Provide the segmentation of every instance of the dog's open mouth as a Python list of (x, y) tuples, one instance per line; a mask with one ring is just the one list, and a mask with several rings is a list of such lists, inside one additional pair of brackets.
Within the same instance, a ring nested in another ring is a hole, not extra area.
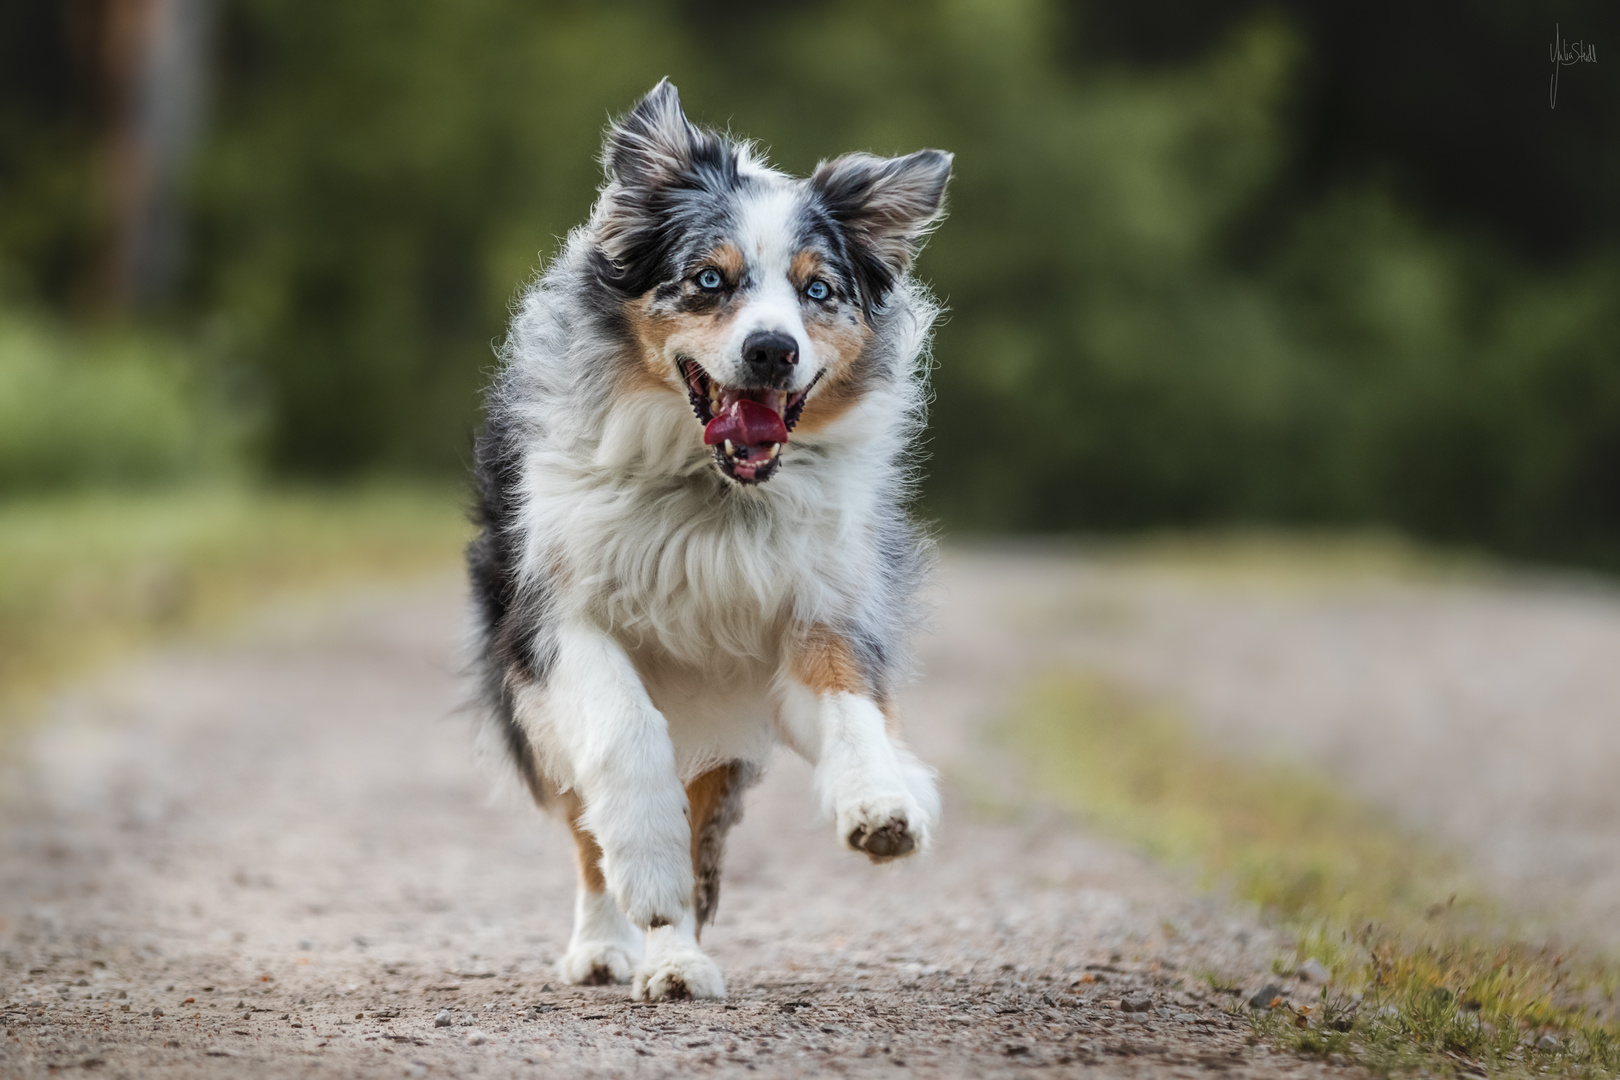
[(727, 387), (712, 380), (694, 360), (682, 358), (680, 367), (694, 412), (704, 427), (704, 442), (713, 448), (719, 468), (736, 481), (749, 484), (767, 481), (780, 465), (781, 453), (803, 409), (810, 388), (794, 393), (768, 389), (747, 389)]

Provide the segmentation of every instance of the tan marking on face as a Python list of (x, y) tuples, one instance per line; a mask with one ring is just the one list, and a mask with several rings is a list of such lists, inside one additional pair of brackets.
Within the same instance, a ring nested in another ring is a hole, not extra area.
[(602, 852), (594, 836), (580, 824), (585, 806), (577, 793), (571, 790), (562, 794), (561, 800), (575, 843), (579, 877), (582, 885), (589, 892), (599, 894), (605, 891), (605, 878), (600, 868)]
[(842, 693), (866, 693), (867, 685), (852, 648), (846, 640), (823, 624), (815, 624), (806, 631), (795, 649), (790, 666), (793, 676), (817, 694)]
[(649, 293), (624, 305), (624, 313), (638, 347), (635, 362), (626, 364), (623, 374), (623, 389), (628, 392), (651, 389), (675, 389), (684, 392), (678, 373), (665, 358), (668, 339), (678, 329), (679, 319), (672, 313), (656, 310), (653, 303), (653, 293)]
[(810, 395), (794, 431), (814, 433), (833, 423), (857, 403), (870, 385), (869, 362), (864, 355), (872, 334), (863, 317), (851, 311), (832, 311), (822, 316), (806, 318), (806, 332), (815, 345), (817, 355), (824, 358), (826, 373)]
[(713, 362), (725, 349), (730, 339), (736, 315), (735, 311), (722, 309), (714, 313), (675, 316), (676, 329), (667, 338), (668, 345), (675, 353)]
[(790, 262), (789, 279), (797, 289), (801, 290), (814, 278), (823, 276), (823, 262), (820, 254), (812, 250), (801, 250), (795, 254)]
[(718, 356), (729, 340), (735, 313), (729, 304), (709, 313), (682, 313), (660, 310), (651, 292), (624, 305), (624, 312), (637, 346), (636, 362), (625, 365), (622, 385), (627, 392), (650, 389), (674, 390), (685, 398), (687, 391), (673, 357), (681, 354), (696, 359)]
[(735, 245), (723, 242), (707, 254), (703, 265), (712, 265), (721, 271), (729, 284), (735, 285), (741, 278), (746, 267), (746, 262), (743, 252)]
[[(624, 313), (638, 347), (636, 363), (628, 364), (623, 374), (623, 386), (626, 391), (672, 389), (686, 396), (686, 388), (679, 372), (671, 358), (673, 354), (689, 355), (696, 359), (717, 355), (729, 339), (731, 322), (734, 315), (731, 305), (724, 302), (714, 311), (706, 313), (683, 313), (665, 309), (656, 299), (655, 290), (625, 304)], [(734, 245), (727, 243), (716, 247), (705, 256), (702, 265), (718, 268), (732, 284), (739, 280), (745, 268), (744, 254)]]
[[(833, 422), (856, 403), (866, 388), (867, 378), (863, 369), (862, 358), (870, 339), (870, 329), (860, 313), (847, 305), (838, 305), (830, 309), (812, 303), (806, 305), (804, 321), (805, 331), (823, 361), (825, 372), (806, 405), (795, 430), (815, 433)], [(813, 278), (825, 276), (825, 265), (819, 252), (809, 249), (796, 252), (790, 263), (789, 276), (795, 288), (802, 291)]]

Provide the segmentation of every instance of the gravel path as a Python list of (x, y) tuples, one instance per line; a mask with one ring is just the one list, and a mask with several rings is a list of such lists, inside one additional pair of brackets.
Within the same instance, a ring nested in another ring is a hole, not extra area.
[[(1277, 944), (1251, 925), (1183, 892), (1143, 862), (1034, 809), (1007, 821), (973, 814), (950, 779), (943, 841), (928, 859), (879, 869), (836, 847), (830, 825), (816, 821), (803, 765), (780, 758), (733, 837), (719, 918), (704, 937), (732, 987), (728, 1002), (637, 1006), (622, 988), (564, 988), (549, 971), (568, 939), (573, 870), (567, 833), (512, 795), (492, 800), (487, 776), (472, 765), (453, 669), (459, 590), (449, 582), (267, 616), (226, 641), (165, 650), (108, 673), (60, 699), (49, 722), (9, 754), (0, 819), (0, 1001), (5, 1008), (0, 1076), (35, 1077), (79, 1066), (110, 1076), (377, 1076), (968, 1075), (1198, 1073), (1304, 1077), (1345, 1071), (1247, 1046), (1247, 1026), (1225, 1014), (1234, 998), (1207, 993), (1195, 973), (1212, 967), (1256, 981)], [(903, 702), (921, 751), (979, 791), (1007, 780), (985, 764), (978, 733), (1031, 653), (975, 563), (951, 568), (951, 597), (929, 649), (930, 677)]]
[(1620, 591), (1604, 582), (1574, 578), (1474, 578), (1421, 582), (1356, 572), (1273, 573), (1137, 561), (1101, 562), (1049, 555), (973, 559), (975, 585), (1007, 597), (1026, 625), (1046, 627), (1045, 657), (1100, 670), (1142, 691), (1178, 702), (1217, 744), (1311, 763), (1418, 832), (1459, 850), (1484, 883), (1526, 915), (1526, 930), (1620, 952)]

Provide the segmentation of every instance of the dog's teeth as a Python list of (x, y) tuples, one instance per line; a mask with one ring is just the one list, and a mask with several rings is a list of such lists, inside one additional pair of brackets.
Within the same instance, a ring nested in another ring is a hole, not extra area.
[(733, 441), (728, 439), (724, 441), (724, 447), (725, 453), (729, 456), (734, 456), (735, 452)]
[(780, 443), (771, 443), (767, 451), (768, 458), (775, 459), (778, 455), (780, 451)]

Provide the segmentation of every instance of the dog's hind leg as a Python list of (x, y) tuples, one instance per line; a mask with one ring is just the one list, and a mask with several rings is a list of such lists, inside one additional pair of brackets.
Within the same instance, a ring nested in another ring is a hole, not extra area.
[(576, 984), (597, 985), (629, 982), (642, 953), (642, 934), (632, 926), (608, 891), (600, 866), (601, 850), (594, 837), (581, 823), (583, 804), (576, 793), (569, 791), (560, 798), (575, 842), (578, 871), (574, 926), (568, 950), (557, 966), (563, 981)]
[(706, 771), (686, 786), (692, 832), (692, 859), (694, 875), (694, 908), (697, 936), (712, 918), (718, 903), (724, 845), (727, 833), (742, 817), (742, 794), (757, 778), (758, 768), (739, 760)]
[(919, 761), (895, 735), (890, 718), (847, 640), (822, 625), (807, 630), (791, 655), (780, 682), (781, 703), (779, 730), (786, 742), (815, 767), (815, 784), (826, 809), (833, 814), (841, 840), (879, 863), (927, 848), (940, 807), (934, 771)]

